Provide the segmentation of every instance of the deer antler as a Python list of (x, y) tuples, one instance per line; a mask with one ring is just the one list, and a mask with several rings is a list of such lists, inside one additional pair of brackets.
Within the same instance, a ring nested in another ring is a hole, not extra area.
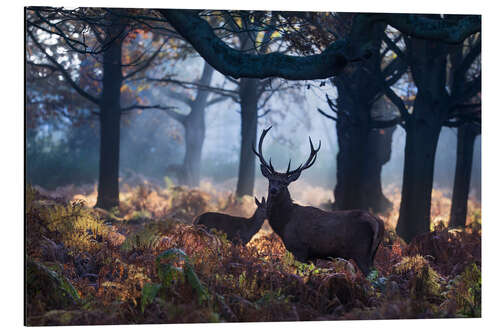
[(310, 167), (314, 164), (316, 160), (317, 154), (321, 146), (321, 139), (319, 142), (318, 148), (316, 149), (315, 150), (311, 139), (309, 136), (310, 149), (311, 151), (309, 156), (306, 162), (305, 162), (302, 167), (302, 164), (295, 170), (289, 173), (287, 169), (287, 174), (290, 173), (294, 173), (298, 171), (302, 171)]
[(316, 160), (317, 154), (321, 146), (321, 139), (319, 142), (318, 148), (315, 150), (312, 141), (310, 137), (309, 138), (310, 147), (311, 151), (309, 156), (305, 163), (298, 166), (295, 170), (291, 171), (290, 172), (291, 160), (290, 158), (287, 169), (285, 173), (280, 173), (275, 171), (270, 158), (268, 163), (263, 156), (262, 149), (263, 140), (267, 133), (272, 127), (271, 125), (269, 128), (263, 130), (259, 140), (258, 153), (255, 149), (255, 143), (252, 147), (254, 153), (259, 157), (260, 163), (264, 166), (271, 172), (275, 174), (287, 175), (302, 171), (310, 167), (314, 164)]
[(268, 128), (263, 130), (259, 140), (259, 144), (258, 147), (259, 151), (258, 153), (255, 149), (255, 144), (252, 145), (252, 149), (255, 154), (259, 157), (260, 163), (266, 167), (269, 171), (274, 172), (275, 172), (271, 162), (271, 159), (269, 159), (269, 164), (266, 162), (263, 156), (262, 150), (262, 146), (264, 138), (269, 130), (273, 127), (271, 126)]

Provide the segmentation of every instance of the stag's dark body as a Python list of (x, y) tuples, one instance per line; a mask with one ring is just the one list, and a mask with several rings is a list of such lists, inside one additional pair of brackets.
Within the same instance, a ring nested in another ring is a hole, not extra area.
[(303, 262), (340, 257), (346, 259), (353, 259), (363, 273), (367, 275), (373, 266), (373, 259), (377, 248), (383, 236), (384, 230), (383, 221), (366, 212), (358, 210), (327, 212), (311, 206), (301, 206), (292, 202), (288, 190), (281, 193), (278, 197), (268, 200), (268, 216), (269, 222), (274, 231), (280, 236), (287, 250), (291, 252), (297, 260)]
[(266, 211), (265, 200), (262, 200), (262, 204), (258, 203), (258, 207), (251, 218), (238, 217), (216, 212), (207, 212), (197, 217), (193, 223), (195, 225), (204, 225), (209, 230), (213, 228), (226, 233), (227, 239), (236, 244), (240, 243), (245, 246), (260, 229), (266, 217)]
[(384, 226), (381, 220), (367, 212), (358, 210), (327, 212), (313, 207), (304, 207), (293, 203), (288, 190), (288, 185), (299, 178), (302, 171), (312, 166), (322, 143), (315, 150), (309, 138), (311, 151), (307, 161), (291, 172), (289, 163), (286, 173), (277, 172), (272, 165), (271, 160), (267, 164), (262, 153), (262, 145), (264, 137), (270, 128), (263, 131), (259, 141), (259, 151), (254, 150), (261, 163), (261, 172), (269, 181), (267, 208), (267, 214), (269, 222), (274, 231), (280, 236), (287, 250), (291, 252), (297, 260), (304, 262), (311, 260), (333, 258), (338, 257), (354, 260), (365, 276), (373, 266), (373, 260), (384, 233)]

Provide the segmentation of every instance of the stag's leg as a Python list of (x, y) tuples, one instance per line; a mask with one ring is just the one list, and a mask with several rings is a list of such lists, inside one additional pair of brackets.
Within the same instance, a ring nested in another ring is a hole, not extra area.
[(308, 253), (308, 251), (303, 249), (289, 249), (289, 250), (297, 261), (299, 261), (303, 263), (307, 263), (308, 262), (307, 260), (309, 256)]
[(367, 261), (369, 261), (370, 260), (363, 259), (353, 258), (355, 261), (358, 267), (361, 271), (365, 277), (369, 274), (373, 266), (373, 263)]

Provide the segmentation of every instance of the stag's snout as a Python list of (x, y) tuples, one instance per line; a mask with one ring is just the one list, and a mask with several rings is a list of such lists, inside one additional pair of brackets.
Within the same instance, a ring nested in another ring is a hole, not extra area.
[(272, 197), (276, 196), (279, 192), (279, 188), (275, 187), (270, 187), (269, 189), (269, 193), (271, 196)]

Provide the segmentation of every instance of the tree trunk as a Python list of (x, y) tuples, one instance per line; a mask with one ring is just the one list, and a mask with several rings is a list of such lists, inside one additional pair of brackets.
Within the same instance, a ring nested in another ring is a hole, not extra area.
[(360, 74), (358, 78), (352, 77), (348, 79), (338, 77), (335, 81), (338, 93), (337, 105), (340, 111), (336, 125), (339, 150), (337, 156), (337, 181), (334, 191), (335, 202), (333, 208), (339, 210), (346, 210), (357, 209), (370, 210), (376, 213), (386, 213), (392, 206), (389, 200), (383, 195), (381, 183), (381, 174), (382, 166), (390, 159), (393, 129), (379, 130), (370, 128), (370, 121), (373, 104), (362, 103), (372, 98), (366, 95), (367, 89), (357, 92), (349, 87), (348, 83), (355, 83), (360, 81), (364, 76)]
[[(417, 95), (414, 113), (406, 123), (406, 137), (404, 167), (400, 213), (396, 230), (399, 236), (408, 242), (418, 234), (430, 231), (430, 214), (435, 155), (441, 127), (441, 121), (437, 118), (438, 114), (437, 110), (432, 110), (431, 102), (427, 102)], [(426, 107), (425, 111), (421, 110)], [(425, 114), (425, 118), (421, 115)]]
[(458, 134), (456, 164), (454, 183), (452, 199), (452, 203), (449, 226), (465, 226), (466, 222), (468, 197), (469, 193), (473, 156), (474, 141), (478, 133), (472, 124), (465, 124), (459, 127)]
[(367, 141), (366, 156), (364, 166), (362, 200), (367, 209), (375, 213), (385, 214), (389, 213), (393, 205), (384, 195), (382, 191), (381, 173), (383, 165), (389, 161), (391, 156), (392, 140), (392, 136), (396, 127), (392, 127), (385, 129), (374, 129), (370, 131)]
[(100, 152), (99, 169), (98, 192), (96, 207), (108, 209), (119, 205), (119, 186), (118, 182), (119, 164), (120, 132), (120, 117), (121, 113), (120, 98), (120, 90), (123, 78), (121, 70), (121, 38), (116, 38), (103, 53), (103, 74), (102, 89), (100, 109)]
[(449, 107), (447, 101), (448, 94), (446, 90), (446, 71), (448, 46), (438, 42), (413, 38), (404, 38), (408, 46), (408, 55), (412, 76), (418, 91), (415, 99), (413, 111), (405, 122), (406, 128), (405, 156), (400, 211), (396, 231), (405, 241), (409, 242), (418, 234), (430, 231), (430, 214), (436, 149), (442, 125), (447, 116)]
[[(337, 157), (337, 181), (334, 191), (335, 202), (334, 209), (343, 210), (357, 209), (370, 210), (377, 213), (384, 213), (392, 206), (389, 200), (383, 195), (380, 178), (382, 167), (390, 158), (392, 135), (392, 130), (379, 131), (371, 128), (372, 113), (381, 94), (381, 86), (375, 77), (380, 74), (381, 59), (377, 54), (366, 61), (357, 65), (350, 71), (341, 74), (333, 79), (338, 92), (337, 105), (338, 110), (337, 133), (339, 149)], [(374, 44), (380, 45), (385, 28), (385, 24), (375, 24), (371, 32)], [(380, 104), (385, 111), (387, 107), (382, 99)]]
[(238, 197), (245, 195), (253, 195), (255, 176), (255, 157), (251, 146), (256, 142), (257, 130), (257, 101), (258, 103), (257, 88), (258, 80), (254, 79), (249, 79), (243, 78), (240, 82), (241, 116), (241, 141), (238, 177), (236, 193)]
[(182, 167), (182, 171), (181, 184), (193, 187), (199, 187), (202, 149), (205, 136), (204, 105), (202, 109), (197, 111), (196, 115), (192, 113), (185, 122), (185, 139), (186, 149)]
[(353, 125), (349, 120), (344, 117), (340, 117), (337, 121), (337, 130), (339, 150), (337, 156), (337, 183), (334, 190), (335, 201), (334, 208), (339, 210), (362, 209), (368, 209), (362, 199), (363, 181), (364, 168), (363, 168), (367, 142), (369, 129), (358, 125)]
[[(207, 90), (199, 89), (195, 99), (191, 104), (191, 111), (184, 121), (186, 149), (182, 167), (182, 171), (180, 179), (181, 184), (193, 187), (199, 186), (200, 180), (201, 163), (202, 149), (205, 137), (205, 110), (210, 92)], [(205, 62), (201, 79), (199, 80), (199, 84), (207, 86), (210, 85), (214, 70), (209, 64)]]

